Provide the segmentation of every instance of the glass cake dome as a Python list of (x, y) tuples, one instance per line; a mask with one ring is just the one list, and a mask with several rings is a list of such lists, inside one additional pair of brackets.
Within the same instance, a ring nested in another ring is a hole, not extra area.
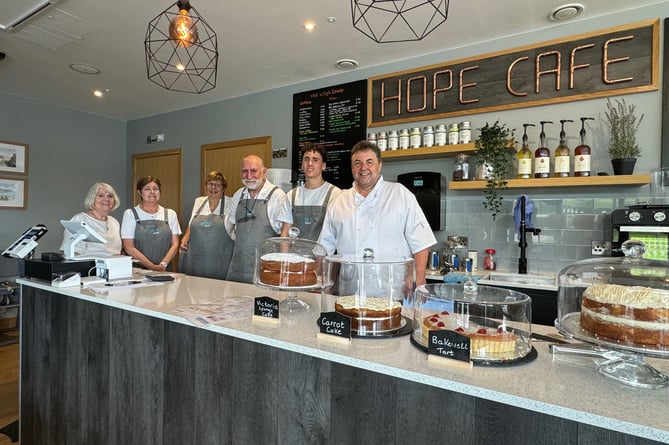
[(378, 336), (382, 337), (409, 334), (412, 321), (413, 298), (415, 287), (415, 263), (413, 258), (405, 257), (395, 257), (375, 258), (372, 249), (365, 249), (364, 256), (344, 255), (327, 256), (323, 261), (323, 280), (330, 285), (323, 286), (321, 296), (321, 312), (338, 312), (351, 317), (351, 329), (354, 336)]
[(428, 350), (430, 336), (436, 331), (453, 331), (469, 339), (470, 360), (479, 364), (502, 364), (523, 360), (531, 351), (531, 300), (528, 295), (508, 289), (478, 285), (472, 281), (467, 281), (463, 284), (427, 284), (416, 289), (412, 342), (421, 349)]
[(323, 260), (327, 254), (325, 248), (319, 243), (309, 240), (297, 238), (300, 229), (290, 228), (290, 237), (277, 237), (269, 238), (259, 243), (256, 247), (256, 253), (253, 283), (261, 287), (289, 292), (288, 298), (281, 302), (282, 306), (290, 312), (302, 311), (308, 309), (307, 303), (297, 298), (296, 291), (319, 289), (325, 282), (323, 272)]
[(558, 317), (556, 321), (556, 328), (567, 337), (583, 341), (586, 345), (566, 346), (552, 346), (552, 353), (578, 354), (604, 358), (597, 363), (597, 370), (608, 377), (633, 386), (652, 388), (669, 386), (669, 376), (660, 373), (642, 360), (643, 356), (669, 357), (669, 262), (643, 258), (645, 247), (643, 242), (631, 239), (624, 242), (622, 246), (624, 257), (595, 258), (578, 261), (564, 268), (558, 275)]

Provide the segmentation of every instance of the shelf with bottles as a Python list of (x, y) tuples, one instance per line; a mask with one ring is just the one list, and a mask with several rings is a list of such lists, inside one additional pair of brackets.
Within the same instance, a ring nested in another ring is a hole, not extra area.
[(385, 162), (404, 161), (408, 160), (433, 159), (448, 157), (452, 157), (460, 153), (473, 154), (477, 151), (474, 143), (467, 143), (465, 144), (454, 144), (439, 146), (413, 148), (394, 150), (387, 150), (382, 152), (382, 160)]
[[(565, 187), (615, 186), (623, 185), (626, 186), (641, 186), (650, 184), (650, 174), (635, 174), (631, 175), (590, 176), (572, 177), (561, 177), (518, 179), (509, 179), (506, 186), (510, 189), (517, 188)], [(475, 180), (471, 181), (449, 181), (448, 186), (448, 190), (481, 190), (486, 188), (487, 181), (483, 180)]]

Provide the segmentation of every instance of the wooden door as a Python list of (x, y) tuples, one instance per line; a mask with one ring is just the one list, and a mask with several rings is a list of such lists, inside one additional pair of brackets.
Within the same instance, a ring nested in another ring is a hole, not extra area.
[(228, 183), (228, 187), (225, 194), (230, 197), (242, 186), (240, 168), (241, 160), (248, 155), (256, 155), (263, 159), (264, 164), (266, 168), (271, 168), (272, 156), (272, 149), (271, 151), (272, 140), (271, 136), (260, 137), (202, 145), (201, 152), (201, 195), (206, 194), (204, 187), (204, 179), (208, 173), (214, 170), (221, 172), (225, 177)]
[[(181, 216), (182, 200), (182, 151), (180, 148), (169, 150), (137, 154), (132, 156), (132, 169), (133, 173), (131, 186), (132, 196), (132, 206), (138, 205), (140, 201), (136, 188), (137, 181), (142, 177), (150, 175), (159, 179), (161, 183), (161, 190), (160, 203), (163, 207), (173, 209), (177, 214), (182, 230), (185, 231), (184, 222)], [(177, 270), (178, 255), (176, 255), (172, 262), (172, 270)]]

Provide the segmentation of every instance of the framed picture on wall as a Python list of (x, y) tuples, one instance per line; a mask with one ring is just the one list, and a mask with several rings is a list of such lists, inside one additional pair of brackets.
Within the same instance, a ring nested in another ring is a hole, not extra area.
[(0, 173), (5, 174), (14, 174), (27, 175), (28, 171), (28, 152), (29, 146), (25, 144), (4, 141), (0, 141)]
[(4, 178), (0, 177), (0, 209), (27, 209), (27, 179)]

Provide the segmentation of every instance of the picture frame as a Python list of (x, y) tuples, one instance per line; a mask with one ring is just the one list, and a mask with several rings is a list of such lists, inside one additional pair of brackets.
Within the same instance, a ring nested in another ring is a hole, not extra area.
[(0, 174), (5, 174), (28, 175), (28, 156), (29, 148), (28, 144), (25, 144), (0, 140)]
[(27, 207), (27, 198), (28, 190), (27, 179), (21, 178), (6, 178), (0, 177), (0, 209), (14, 209), (25, 210)]

